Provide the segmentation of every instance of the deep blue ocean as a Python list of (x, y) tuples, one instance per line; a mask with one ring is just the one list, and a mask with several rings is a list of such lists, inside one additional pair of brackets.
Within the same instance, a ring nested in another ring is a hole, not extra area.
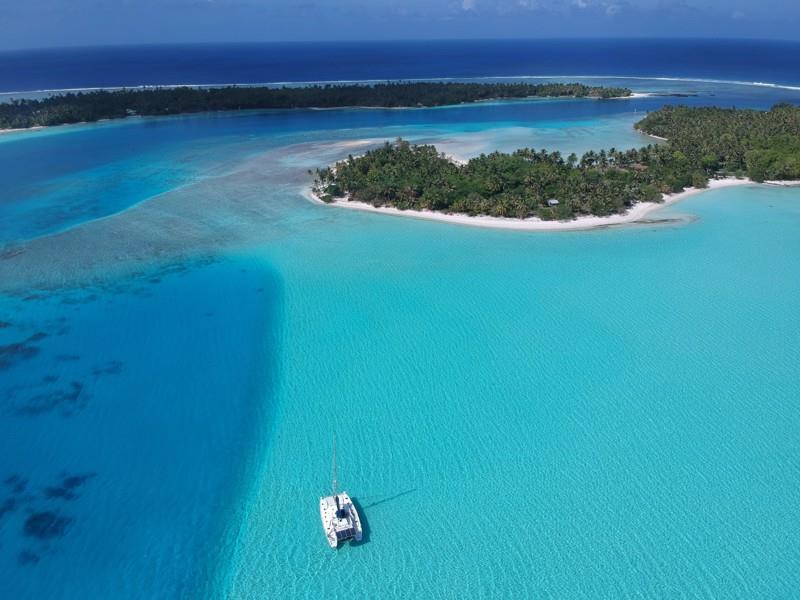
[[(254, 111), (131, 119), (1, 134), (0, 144), (0, 599), (303, 598), (797, 598), (800, 581), (800, 189), (753, 184), (709, 191), (651, 213), (647, 222), (618, 228), (552, 233), (491, 230), (346, 210), (308, 201), (309, 171), (398, 137), (428, 143), (457, 158), (527, 147), (573, 152), (656, 143), (632, 127), (645, 113), (670, 103), (768, 108), (776, 102), (800, 103), (798, 44), (750, 42), (594, 42), (478, 42), (165, 47), (19, 52), (0, 55), (0, 89), (23, 90), (150, 84), (526, 75), (624, 85), (640, 93), (629, 99), (539, 99), (408, 110), (365, 109)], [(331, 439), (336, 432), (340, 482), (362, 508), (365, 542), (330, 551), (319, 523), (318, 497), (330, 488)]]
[(627, 40), (519, 40), (370, 42), (174, 45), (30, 50), (0, 53), (0, 92), (74, 88), (148, 85), (292, 82), (422, 78), (438, 78), (599, 75), (657, 77), (704, 78), (800, 85), (800, 42), (740, 40)]

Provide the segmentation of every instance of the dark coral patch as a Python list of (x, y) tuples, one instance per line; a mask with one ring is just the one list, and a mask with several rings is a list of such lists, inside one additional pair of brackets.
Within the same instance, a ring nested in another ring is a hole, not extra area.
[(56, 360), (63, 362), (71, 362), (80, 360), (80, 356), (72, 354), (60, 354), (56, 356)]
[(97, 294), (92, 293), (85, 296), (81, 296), (65, 297), (61, 299), (60, 303), (63, 305), (72, 305), (87, 304), (96, 301), (98, 298)]
[(17, 558), (18, 564), (22, 566), (29, 565), (37, 564), (40, 560), (40, 556), (33, 552), (27, 550), (20, 552)]
[(106, 375), (113, 375), (120, 374), (122, 371), (123, 363), (120, 361), (111, 361), (105, 365), (93, 368), (91, 373), (95, 376)]
[(6, 249), (0, 250), (0, 260), (9, 260), (14, 258), (24, 253), (24, 248), (18, 246), (16, 247), (7, 247)]
[(32, 294), (23, 298), (23, 301), (27, 302), (41, 300), (47, 299), (47, 296), (43, 294)]
[(48, 499), (53, 499), (74, 500), (79, 496), (73, 490), (62, 486), (58, 487), (48, 487), (44, 489), (44, 496)]
[(67, 388), (44, 392), (33, 395), (22, 403), (16, 405), (14, 413), (21, 416), (34, 416), (49, 412), (60, 408), (64, 414), (69, 415), (77, 409), (84, 408), (87, 401), (86, 395), (83, 391), (83, 384), (73, 380)]
[(31, 339), (35, 336), (23, 341), (0, 346), (0, 370), (8, 369), (14, 364), (19, 361), (32, 358), (40, 353), (40, 348), (31, 344), (31, 341), (38, 341)]
[(81, 486), (96, 475), (94, 472), (90, 472), (90, 473), (66, 476), (63, 481), (63, 486), (70, 489), (74, 489)]
[(3, 483), (10, 490), (12, 494), (20, 494), (24, 492), (27, 486), (28, 480), (20, 476), (21, 475), (14, 474), (5, 479)]
[(71, 523), (72, 519), (68, 517), (63, 517), (52, 511), (44, 511), (31, 514), (26, 520), (23, 529), (25, 536), (32, 537), (42, 540), (47, 540), (63, 536)]
[(20, 475), (16, 474), (12, 474), (3, 481), (4, 485), (5, 485), (9, 486), (14, 485), (18, 482), (23, 479)]
[(64, 477), (60, 485), (48, 487), (44, 489), (44, 496), (49, 499), (75, 500), (78, 496), (77, 490), (82, 486), (90, 479), (94, 477), (95, 473), (86, 473), (67, 476)]
[(0, 522), (5, 515), (12, 512), (17, 509), (18, 503), (17, 499), (13, 497), (9, 497), (4, 500), (0, 505)]

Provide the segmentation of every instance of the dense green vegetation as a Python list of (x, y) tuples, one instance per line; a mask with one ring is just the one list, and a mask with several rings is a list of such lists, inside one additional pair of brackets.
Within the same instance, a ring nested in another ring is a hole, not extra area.
[(58, 95), (39, 100), (23, 99), (0, 105), (0, 129), (23, 128), (93, 121), (137, 115), (164, 115), (224, 110), (302, 108), (314, 107), (325, 108), (356, 106), (395, 107), (438, 106), (486, 100), (537, 97), (584, 97), (607, 98), (631, 95), (631, 90), (624, 88), (594, 87), (576, 83), (545, 83), (541, 84), (506, 83), (409, 82), (371, 85), (335, 85), (273, 88), (261, 87), (231, 87), (206, 89), (185, 87), (91, 92)]
[(678, 107), (666, 107), (649, 115), (635, 126), (643, 131), (670, 139), (667, 143), (624, 151), (610, 150), (563, 157), (560, 153), (522, 149), (510, 154), (495, 152), (458, 165), (429, 145), (412, 145), (402, 139), (316, 172), (315, 191), (325, 202), (341, 197), (380, 206), (520, 218), (567, 219), (582, 215), (607, 215), (622, 212), (639, 201), (660, 201), (663, 193), (677, 192), (691, 186), (706, 187), (709, 177), (727, 174), (750, 175), (754, 180), (800, 178), (800, 108), (780, 104), (768, 112)]
[(778, 104), (768, 111), (743, 110), (739, 109), (666, 107), (650, 114), (635, 126), (641, 130), (654, 135), (669, 138), (672, 149), (683, 153), (688, 161), (710, 171), (744, 172), (755, 181), (790, 179), (800, 179), (800, 108), (789, 104)]

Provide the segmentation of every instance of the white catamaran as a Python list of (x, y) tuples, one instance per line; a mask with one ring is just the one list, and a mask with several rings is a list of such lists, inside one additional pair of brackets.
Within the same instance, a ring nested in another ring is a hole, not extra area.
[(320, 498), (320, 514), (323, 527), (327, 540), (331, 548), (336, 549), (340, 543), (350, 539), (361, 541), (362, 537), (362, 525), (357, 510), (347, 492), (343, 491), (337, 493), (336, 462), (336, 445), (334, 437), (333, 448), (332, 475), (332, 495)]

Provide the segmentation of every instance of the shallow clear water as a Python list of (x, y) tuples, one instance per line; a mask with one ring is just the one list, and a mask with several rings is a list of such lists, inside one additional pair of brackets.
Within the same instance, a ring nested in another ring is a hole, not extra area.
[[(6, 597), (96, 597), (415, 596), (516, 595), (551, 597), (791, 597), (800, 584), (799, 370), (800, 190), (754, 187), (710, 191), (662, 211), (667, 223), (590, 232), (541, 234), (477, 229), (339, 210), (309, 203), (300, 194), (310, 168), (399, 135), (468, 154), (528, 144), (567, 151), (642, 143), (630, 127), (637, 115), (620, 103), (561, 102), (494, 105), (425, 111), (299, 111), (290, 115), (202, 116), (72, 128), (0, 139), (8, 193), (0, 205), (4, 249), (0, 257), (0, 589)], [(332, 433), (337, 432), (341, 482), (359, 504), (368, 529), (365, 543), (330, 552), (321, 534), (316, 498), (328, 488)], [(67, 214), (43, 223), (33, 216), (57, 206)], [(752, 104), (770, 104), (770, 90), (759, 90)], [(27, 153), (42, 164), (12, 160)]]
[[(366, 215), (355, 231), (346, 225), (325, 225), (328, 241), (272, 253), (284, 277), (286, 341), (281, 359), (282, 389), (261, 492), (257, 495), (233, 564), (229, 593), (235, 597), (285, 593), (307, 596), (362, 594), (457, 597), (498, 593), (557, 597), (700, 596), (744, 597), (789, 596), (798, 584), (798, 432), (797, 311), (800, 259), (785, 248), (799, 248), (797, 191), (740, 189), (711, 193), (683, 206), (702, 217), (697, 224), (570, 235), (511, 235)], [(370, 529), (369, 543), (332, 553), (322, 544), (309, 543), (320, 531), (314, 507), (299, 500), (326, 488), (330, 432), (335, 430), (339, 441), (340, 479), (361, 505)]]
[[(216, 177), (237, 170), (243, 161), (266, 151), (295, 143), (366, 139), (376, 143), (401, 136), (414, 141), (436, 143), (459, 159), (494, 150), (512, 151), (523, 146), (581, 153), (591, 149), (638, 147), (654, 141), (631, 128), (646, 112), (667, 104), (711, 105), (768, 108), (778, 101), (800, 102), (800, 90), (696, 82), (629, 79), (586, 79), (587, 84), (629, 85), (634, 90), (659, 94), (678, 93), (690, 96), (653, 96), (610, 101), (537, 99), (532, 101), (484, 103), (428, 109), (364, 109), (273, 111), (246, 111), (239, 114), (212, 114), (164, 118), (150, 118), (61, 127), (0, 135), (0, 178), (4, 181), (0, 199), (3, 220), (0, 232), (0, 246), (52, 233), (86, 221), (112, 214), (153, 196), (205, 178)], [(313, 155), (311, 166), (324, 164), (323, 156)]]

